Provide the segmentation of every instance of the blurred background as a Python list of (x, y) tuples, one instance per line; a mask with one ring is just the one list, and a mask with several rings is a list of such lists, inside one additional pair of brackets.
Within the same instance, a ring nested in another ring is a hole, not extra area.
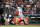
[[(34, 23), (36, 24), (36, 23), (40, 23), (40, 0), (0, 0), (0, 9), (3, 9), (0, 13), (4, 17), (5, 21), (6, 19), (10, 19), (14, 17), (21, 17), (18, 15), (19, 14), (19, 12), (17, 7), (21, 7), (20, 9), (22, 8), (22, 13), (23, 13), (24, 17), (28, 17), (29, 21), (27, 22), (34, 24)], [(31, 18), (31, 17), (39, 17), (39, 18)], [(2, 14), (2, 13), (4, 13)], [(10, 17), (12, 17), (10, 18)], [(3, 12), (2, 11), (3, 11)]]

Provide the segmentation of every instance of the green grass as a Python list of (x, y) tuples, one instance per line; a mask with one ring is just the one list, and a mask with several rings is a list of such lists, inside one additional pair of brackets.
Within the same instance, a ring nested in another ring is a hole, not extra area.
[(1, 27), (40, 27), (40, 26), (0, 26)]

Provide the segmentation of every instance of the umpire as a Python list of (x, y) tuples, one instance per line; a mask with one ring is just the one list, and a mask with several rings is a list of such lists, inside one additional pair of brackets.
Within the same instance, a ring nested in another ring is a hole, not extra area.
[(4, 7), (0, 7), (0, 25), (5, 25), (5, 23), (4, 16), (2, 15), (4, 11)]

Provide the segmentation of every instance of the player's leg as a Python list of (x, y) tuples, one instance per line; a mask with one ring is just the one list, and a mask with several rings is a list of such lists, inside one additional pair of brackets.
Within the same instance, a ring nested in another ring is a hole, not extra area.
[(23, 20), (21, 20), (17, 23), (20, 24), (20, 22)]
[(27, 25), (25, 21), (23, 20), (22, 20), (24, 23), (24, 25)]
[(2, 25), (5, 25), (5, 21), (3, 16), (1, 16), (1, 21)]
[(14, 25), (16, 24), (14, 23), (13, 22), (13, 18), (12, 18), (9, 23), (9, 24)]

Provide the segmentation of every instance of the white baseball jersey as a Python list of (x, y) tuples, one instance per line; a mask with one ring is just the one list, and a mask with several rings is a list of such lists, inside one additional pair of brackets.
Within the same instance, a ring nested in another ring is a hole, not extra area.
[(17, 7), (17, 8), (19, 12), (19, 15), (23, 21), (24, 17), (24, 16), (22, 12), (22, 8), (21, 7)]

